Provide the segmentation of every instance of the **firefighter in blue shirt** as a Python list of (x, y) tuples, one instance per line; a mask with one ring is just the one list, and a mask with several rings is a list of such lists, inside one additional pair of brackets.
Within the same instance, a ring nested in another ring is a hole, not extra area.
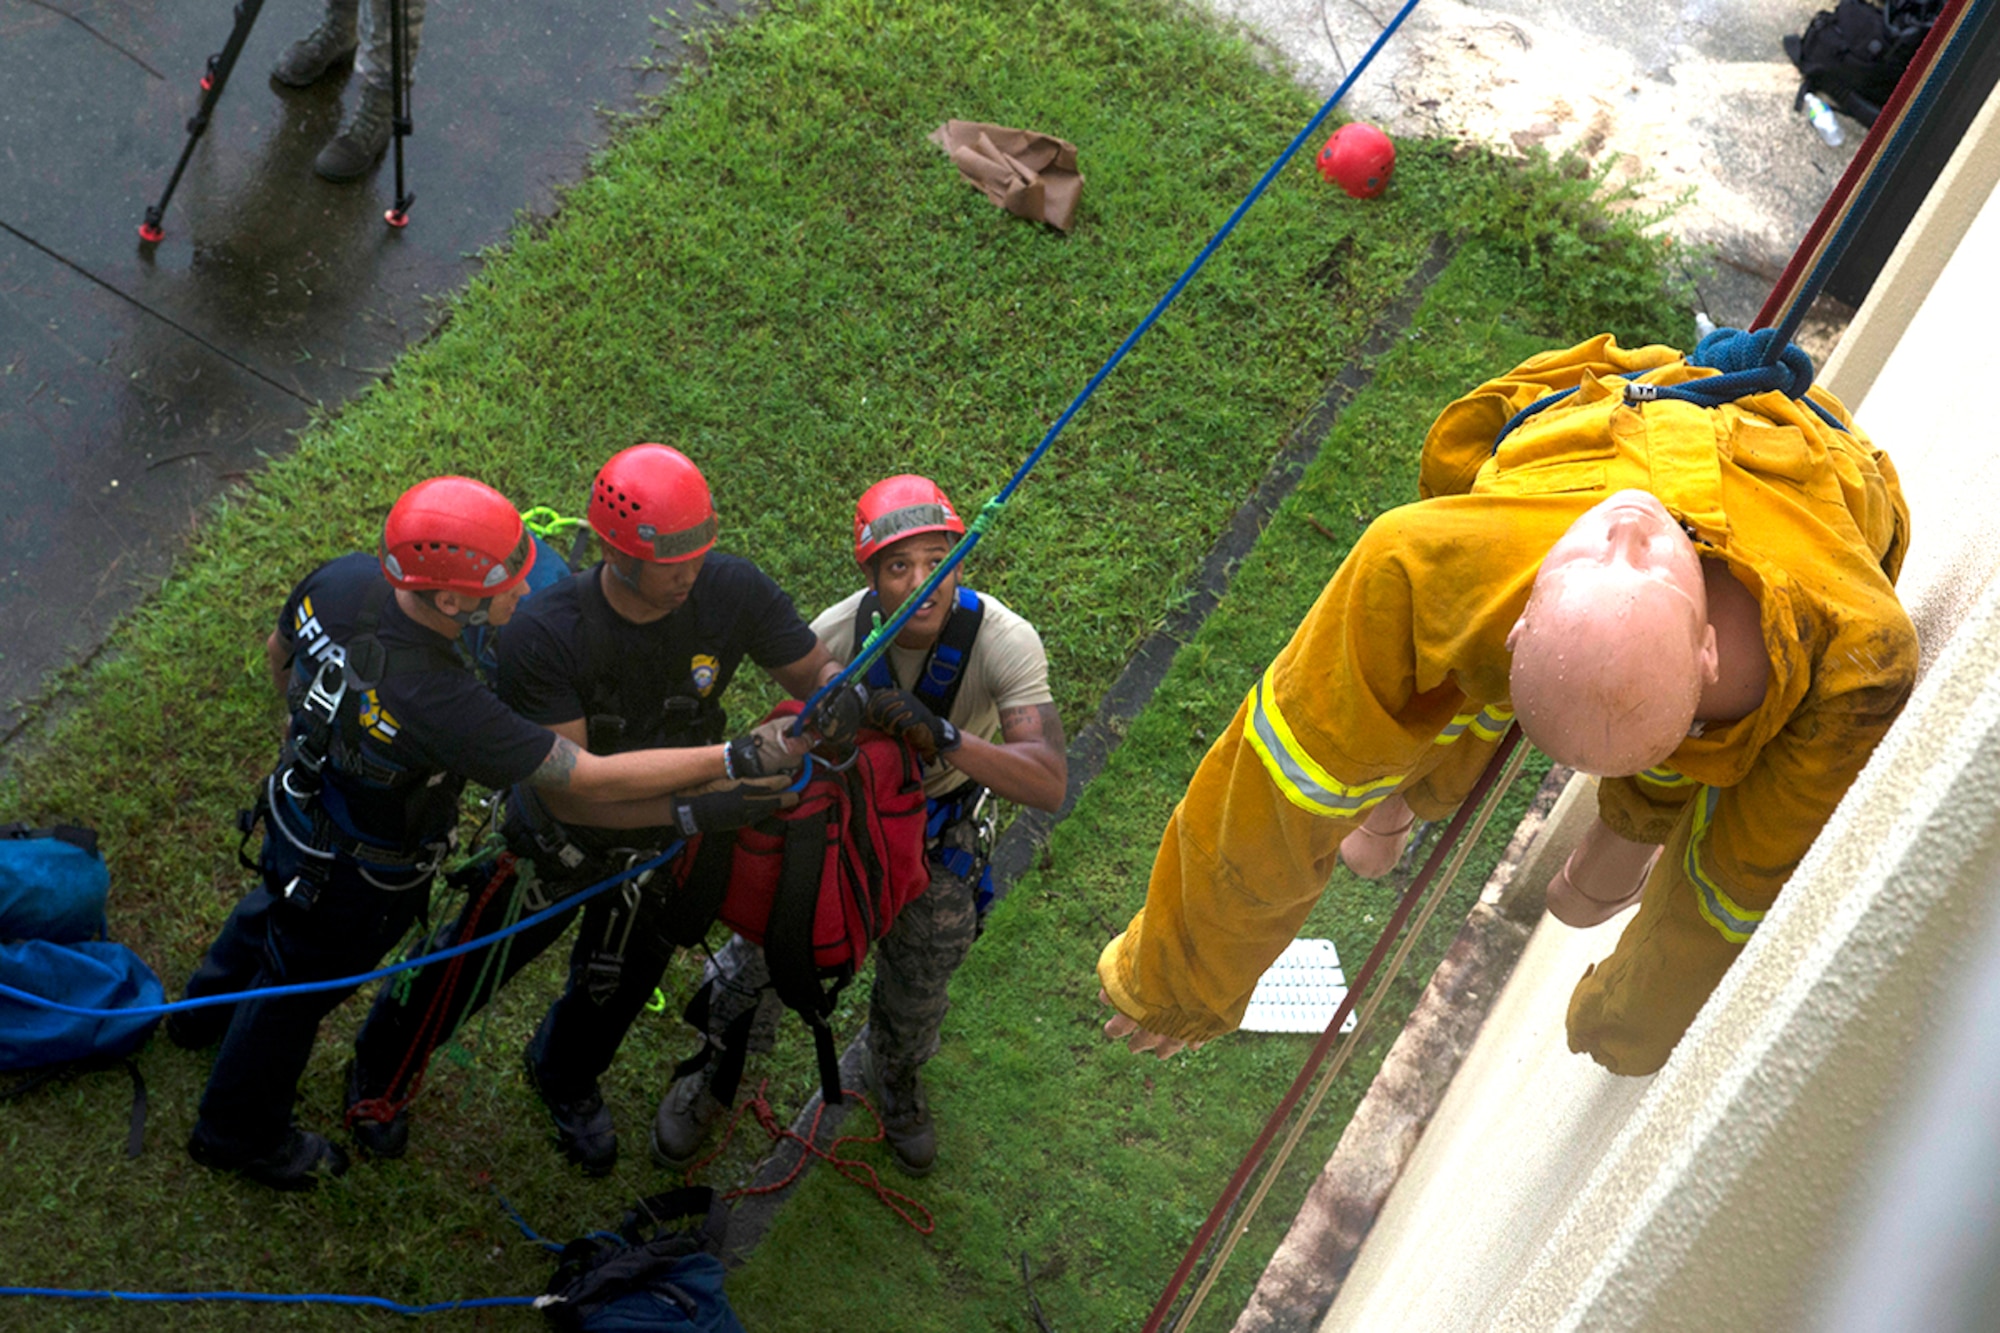
[[(723, 777), (768, 774), (798, 763), (786, 747), (746, 737), (730, 743), (599, 756), (505, 708), (454, 652), (454, 641), (468, 625), (506, 623), (523, 593), (534, 549), (511, 502), (481, 482), (439, 476), (407, 490), (388, 514), (378, 555), (352, 554), (319, 567), (294, 589), (265, 648), (273, 682), (292, 706), (289, 734), (254, 815), (265, 824), (260, 883), (240, 901), (190, 980), (187, 994), (199, 996), (334, 979), (369, 971), (416, 920), (456, 824), (460, 792), (468, 779), (495, 788), (517, 783), (603, 802), (651, 798)], [(346, 1169), (346, 1155), (325, 1137), (295, 1127), (291, 1106), (320, 1021), (350, 991), (334, 990), (180, 1012), (168, 1028), (183, 1047), (222, 1042), (188, 1146), (196, 1161), (281, 1189), (303, 1189)]]
[[(714, 550), (719, 526), (708, 483), (694, 462), (672, 447), (650, 442), (621, 450), (594, 477), (586, 517), (605, 548), (605, 560), (539, 591), (500, 634), (498, 693), (507, 707), (602, 756), (649, 748), (711, 745), (725, 733), (723, 697), (746, 657), (793, 697), (806, 698), (839, 670), (778, 584), (748, 559)], [(618, 1158), (614, 1121), (598, 1087), (624, 1036), (654, 994), (682, 931), (661, 891), (665, 875), (647, 884), (630, 883), (594, 899), (583, 909), (566, 988), (549, 1010), (525, 1053), (528, 1076), (550, 1113), (559, 1149), (591, 1176), (609, 1173)], [(535, 865), (516, 910), (523, 916), (661, 851), (695, 828), (738, 826), (774, 809), (779, 798), (753, 789), (614, 805), (521, 786), (506, 793), (508, 845)], [(348, 1092), (350, 1130), (367, 1153), (394, 1158), (406, 1150), (412, 1080), (433, 1049), (526, 965), (561, 937), (577, 913), (562, 913), (462, 965), (471, 984), (455, 983), (444, 968), (426, 968), (406, 993), (382, 992), (358, 1038)], [(441, 945), (490, 934), (508, 919), (513, 894), (500, 893), (472, 905), (433, 939)], [(849, 726), (858, 725), (859, 698), (846, 700)], [(832, 725), (823, 710), (816, 731)]]

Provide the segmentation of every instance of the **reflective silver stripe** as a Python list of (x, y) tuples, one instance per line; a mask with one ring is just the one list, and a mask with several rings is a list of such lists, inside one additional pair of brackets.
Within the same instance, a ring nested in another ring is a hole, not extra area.
[(1494, 741), (1500, 738), (1514, 717), (1513, 709), (1500, 705), (1487, 705), (1471, 720), (1471, 730), (1481, 740)]
[(1384, 800), (1400, 782), (1400, 777), (1388, 777), (1353, 786), (1336, 782), (1298, 749), (1274, 701), (1267, 701), (1268, 670), (1252, 690), (1248, 737), (1271, 776), (1290, 801), (1312, 812), (1334, 817), (1344, 817), (1363, 812)]
[(894, 510), (873, 520), (864, 536), (864, 542), (885, 546), (900, 534), (920, 528), (936, 529), (946, 527), (956, 522), (955, 516), (942, 505), (935, 503), (919, 503)]
[(1745, 908), (1735, 902), (1701, 867), (1698, 851), (1704, 842), (1720, 796), (1720, 788), (1706, 787), (1695, 812), (1695, 822), (1683, 860), (1683, 869), (1699, 891), (1698, 907), (1704, 919), (1731, 943), (1741, 944), (1749, 939), (1767, 913)]
[(718, 531), (718, 519), (712, 512), (706, 519), (692, 527), (675, 532), (661, 532), (649, 523), (638, 524), (635, 531), (639, 539), (650, 543), (655, 561), (669, 561), (690, 556), (712, 544)]
[(1478, 738), (1484, 741), (1495, 741), (1501, 737), (1514, 716), (1513, 710), (1503, 705), (1486, 705), (1476, 713), (1458, 713), (1436, 736), (1433, 744), (1446, 745), (1453, 743), (1468, 729)]

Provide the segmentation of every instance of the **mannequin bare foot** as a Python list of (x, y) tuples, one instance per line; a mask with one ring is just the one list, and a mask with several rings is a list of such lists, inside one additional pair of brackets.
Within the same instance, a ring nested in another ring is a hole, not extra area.
[(1651, 844), (1630, 841), (1614, 833), (1600, 819), (1593, 823), (1562, 868), (1549, 882), (1546, 899), (1549, 912), (1564, 924), (1578, 929), (1594, 926), (1610, 919), (1638, 901), (1652, 867), (1662, 849)]
[(1350, 872), (1363, 879), (1377, 880), (1391, 872), (1399, 861), (1415, 819), (1413, 812), (1400, 796), (1392, 795), (1376, 807), (1361, 825), (1350, 832), (1342, 841), (1339, 848), (1340, 859)]

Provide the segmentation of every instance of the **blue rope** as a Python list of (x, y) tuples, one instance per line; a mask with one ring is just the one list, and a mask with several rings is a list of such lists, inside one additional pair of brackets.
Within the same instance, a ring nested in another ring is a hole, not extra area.
[(495, 1186), (494, 1196), (508, 1216), (517, 1226), (526, 1238), (550, 1251), (560, 1253), (565, 1247), (561, 1244), (547, 1239), (536, 1232), (525, 1219), (498, 1191)]
[(685, 843), (677, 841), (659, 855), (586, 888), (503, 929), (426, 956), (405, 960), (358, 976), (203, 996), (169, 1003), (102, 1009), (73, 1006), (0, 983), (0, 995), (40, 1008), (83, 1017), (146, 1017), (240, 1002), (252, 996), (285, 997), (359, 986), (419, 967), (457, 957), (519, 934), (571, 909), (613, 887), (662, 866), (678, 854)]
[(501, 1307), (533, 1307), (537, 1298), (529, 1296), (488, 1297), (420, 1305), (407, 1305), (380, 1297), (318, 1293), (284, 1294), (226, 1291), (173, 1293), (161, 1292), (138, 1292), (104, 1289), (68, 1289), (33, 1287), (0, 1287), (0, 1297), (36, 1297), (70, 1299), (102, 1299), (145, 1304), (209, 1302), (236, 1302), (269, 1305), (318, 1304), (372, 1308), (408, 1316)]
[[(1807, 396), (1815, 376), (1811, 357), (1797, 346), (1781, 342), (1774, 327), (1749, 333), (1724, 327), (1705, 336), (1685, 358), (1687, 365), (1713, 369), (1721, 373), (1675, 385), (1645, 383), (1639, 378), (1649, 371), (1633, 371), (1622, 376), (1630, 383), (1624, 395), (1628, 404), (1667, 399), (1713, 408), (1757, 393), (1779, 392), (1803, 404), (1830, 427), (1846, 433), (1848, 429), (1835, 415)], [(1494, 439), (1493, 451), (1522, 423), (1578, 393), (1574, 387), (1538, 398), (1512, 415)]]
[(897, 612), (870, 634), (844, 669), (812, 695), (793, 727), (795, 735), (825, 697), (873, 664), (922, 603), (928, 599), (972, 550), (1055, 440), (1108, 376), (1194, 278), (1276, 176), (1314, 134), (1415, 8), (1419, 0), (1407, 0), (1325, 103), (1288, 144), (1212, 238), (1067, 407), (997, 495), (987, 503), (950, 554), (917, 591), (906, 597)]
[[(1894, 168), (1921, 129), (1940, 91), (1960, 60), (1980, 24), (1964, 16), (1913, 95), (1904, 116), (1861, 185), (1846, 214), (1806, 280), (1796, 292), (1781, 321), (1771, 328), (1776, 337), (1764, 353), (1768, 361), (1775, 361), (1794, 334), (1867, 217)], [(1983, 0), (1972, 0), (1967, 9), (1977, 9)]]

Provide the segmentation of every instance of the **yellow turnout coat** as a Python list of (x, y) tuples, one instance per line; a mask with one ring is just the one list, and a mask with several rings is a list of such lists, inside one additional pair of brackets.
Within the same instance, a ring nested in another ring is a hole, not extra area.
[[(1448, 406), (1425, 440), (1419, 502), (1386, 512), (1369, 527), (1203, 761), (1165, 830), (1143, 908), (1101, 954), (1098, 976), (1119, 1010), (1157, 1034), (1198, 1040), (1235, 1028), (1259, 977), (1292, 938), (1329, 880), (1341, 838), (1399, 787), (1420, 817), (1440, 818), (1461, 803), (1510, 718), (1508, 632), (1523, 610), (1542, 558), (1578, 515), (1619, 489), (1647, 489), (1686, 527), (1704, 558), (1721, 560), (1758, 601), (1771, 672), (1763, 704), (1749, 716), (1692, 734), (1659, 769), (1601, 784), (1600, 813), (1624, 837), (1668, 845), (1615, 952), (1580, 983), (1569, 1012), (1570, 1044), (1618, 1073), (1656, 1070), (1770, 905), (1906, 699), (1918, 660), (1914, 631), (1891, 585), (1907, 543), (1908, 515), (1892, 466), (1822, 389), (1811, 396), (1849, 428), (1838, 431), (1782, 393), (1758, 394), (1715, 409), (1667, 399), (1627, 405), (1625, 373), (1666, 385), (1710, 375), (1667, 347), (1621, 348), (1607, 336), (1530, 361)], [(1522, 423), (1494, 453), (1493, 439), (1519, 408), (1572, 385), (1580, 392)]]

